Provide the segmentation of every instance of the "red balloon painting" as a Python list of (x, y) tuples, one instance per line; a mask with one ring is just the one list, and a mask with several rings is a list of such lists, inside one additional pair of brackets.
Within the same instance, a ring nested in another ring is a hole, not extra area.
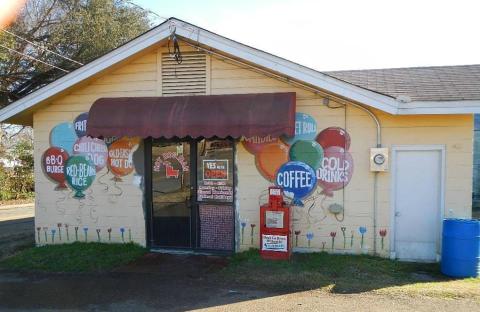
[(64, 167), (69, 156), (67, 152), (64, 149), (56, 147), (51, 147), (45, 151), (42, 158), (42, 164), (44, 171), (50, 179), (58, 183), (56, 189), (59, 190), (67, 188), (65, 181)]
[(330, 127), (323, 130), (317, 135), (316, 140), (324, 149), (335, 146), (343, 148), (347, 150), (350, 148), (351, 139), (347, 131), (339, 127)]
[(353, 175), (354, 165), (353, 159), (350, 153), (341, 147), (335, 146), (324, 149), (324, 157), (320, 167), (317, 171), (317, 184), (322, 187), (323, 191), (321, 193), (326, 196), (333, 197), (333, 191), (339, 190), (345, 187), (350, 181)]

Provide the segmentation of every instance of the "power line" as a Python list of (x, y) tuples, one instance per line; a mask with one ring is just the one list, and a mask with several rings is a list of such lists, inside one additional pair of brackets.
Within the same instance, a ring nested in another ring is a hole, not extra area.
[(126, 2), (146, 12), (150, 14), (152, 14), (164, 20), (168, 20), (168, 18), (161, 16), (153, 11), (152, 11), (148, 9), (146, 9), (139, 5), (131, 1), (128, 1)]
[(26, 39), (22, 37), (4, 29), (1, 29), (2, 31), (22, 40), (41, 49), (45, 50), (50, 53), (54, 54), (62, 58), (75, 63), (79, 65), (83, 66), (84, 64), (67, 57), (60, 54), (56, 52), (50, 50), (40, 45)]
[(0, 43), (0, 47), (1, 47), (10, 51), (21, 55), (41, 63), (52, 67), (60, 70), (66, 73), (68, 73), (70, 72), (66, 70), (57, 66), (53, 65), (41, 60), (26, 54), (20, 52), (2, 45)]

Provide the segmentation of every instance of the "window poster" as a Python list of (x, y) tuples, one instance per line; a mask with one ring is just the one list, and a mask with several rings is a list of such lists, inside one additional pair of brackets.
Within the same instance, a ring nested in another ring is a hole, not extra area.
[(221, 140), (208, 140), (207, 142), (201, 143), (203, 148), (199, 148), (198, 163), (197, 199), (199, 202), (233, 202), (233, 176), (232, 171), (233, 151), (233, 147), (229, 141)]

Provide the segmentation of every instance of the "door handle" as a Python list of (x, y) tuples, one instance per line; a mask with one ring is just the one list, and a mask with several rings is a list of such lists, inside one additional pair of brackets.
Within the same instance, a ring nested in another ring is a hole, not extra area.
[(400, 212), (396, 211), (395, 213), (395, 217), (399, 217), (401, 215)]

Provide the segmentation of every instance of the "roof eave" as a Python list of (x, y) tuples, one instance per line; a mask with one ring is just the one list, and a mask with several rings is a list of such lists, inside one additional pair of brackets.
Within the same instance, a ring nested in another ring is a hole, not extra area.
[(164, 23), (158, 27), (151, 30), (135, 39), (95, 60), (71, 72), (15, 102), (0, 110), (0, 122), (8, 122), (17, 121), (16, 116), (26, 111), (31, 109), (35, 106), (44, 102), (78, 84), (85, 81), (93, 76), (98, 74), (114, 65), (119, 63), (128, 58), (158, 43), (169, 36), (168, 24)]
[(237, 42), (177, 19), (171, 18), (162, 24), (120, 47), (64, 76), (55, 81), (0, 110), (0, 122), (5, 122), (29, 119), (16, 118), (26, 112), (31, 112), (38, 105), (84, 81), (131, 57), (169, 37), (172, 23), (175, 25), (176, 34), (199, 44), (209, 47), (284, 76), (318, 88), (356, 102), (394, 115), (399, 114), (425, 114), (430, 112), (436, 114), (451, 114), (461, 112), (467, 114), (475, 113), (480, 110), (480, 100), (465, 106), (462, 100), (461, 107), (457, 109), (443, 105), (438, 107), (425, 105), (412, 108), (411, 106), (414, 102), (403, 105), (394, 98), (363, 88), (295, 63)]

